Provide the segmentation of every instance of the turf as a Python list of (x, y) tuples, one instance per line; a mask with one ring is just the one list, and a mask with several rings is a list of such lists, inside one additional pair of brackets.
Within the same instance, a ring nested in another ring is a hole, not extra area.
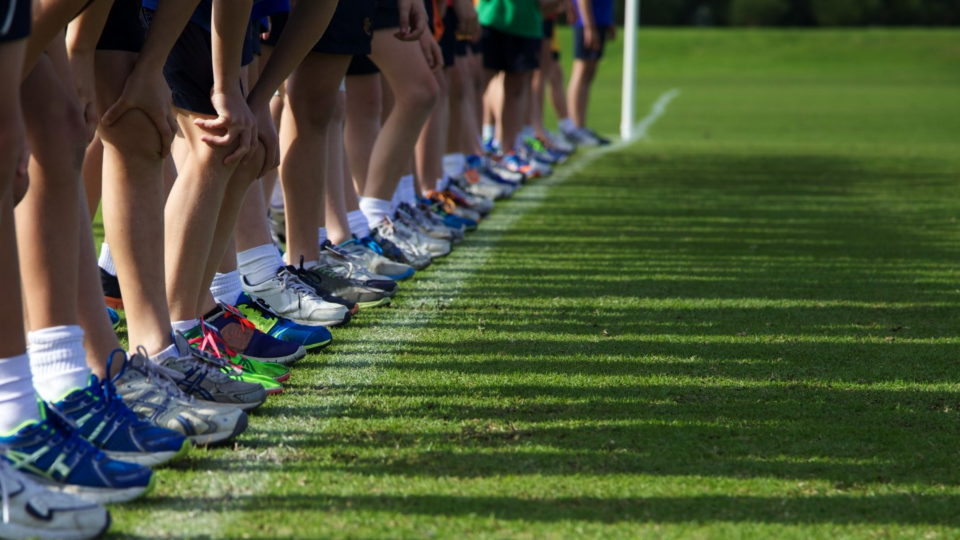
[[(958, 446), (960, 290), (956, 262), (960, 257), (960, 34), (954, 31), (656, 31), (642, 33), (639, 104), (644, 111), (667, 89), (682, 92), (645, 140), (602, 156), (582, 153), (564, 174), (524, 189), (451, 256), (406, 285), (394, 307), (365, 313), (336, 335), (332, 348), (299, 364), (286, 392), (255, 414), (249, 432), (232, 448), (194, 451), (188, 459), (160, 472), (160, 488), (148, 500), (114, 509), (116, 537), (257, 538), (960, 538)], [(594, 99), (593, 124), (610, 133), (618, 127), (618, 55), (612, 50)]]

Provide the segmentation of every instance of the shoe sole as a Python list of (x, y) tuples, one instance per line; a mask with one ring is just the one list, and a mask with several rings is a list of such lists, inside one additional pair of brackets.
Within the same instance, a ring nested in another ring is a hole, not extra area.
[(86, 501), (93, 502), (105, 505), (127, 503), (145, 496), (152, 492), (156, 483), (156, 474), (152, 474), (147, 486), (118, 489), (104, 488), (97, 488), (57, 483), (41, 477), (30, 476), (52, 491), (74, 495)]
[(282, 387), (278, 387), (269, 389), (265, 389), (266, 392), (268, 396), (273, 396), (281, 394), (284, 392), (284, 388), (281, 386)]
[(210, 434), (189, 436), (189, 438), (195, 446), (212, 446), (232, 440), (244, 432), (248, 426), (248, 416), (244, 414), (239, 417), (233, 429), (229, 433), (219, 432)]
[(382, 298), (375, 301), (367, 302), (358, 302), (357, 305), (364, 309), (370, 309), (390, 305), (392, 301), (391, 297), (387, 296)]
[(306, 356), (306, 349), (302, 344), (296, 353), (283, 357), (279, 357), (265, 358), (252, 356), (244, 354), (247, 359), (267, 363), (285, 365), (291, 365), (302, 359)]
[(383, 274), (384, 276), (396, 281), (400, 281), (405, 280), (411, 278), (415, 275), (416, 271), (411, 267), (409, 271), (408, 271), (403, 274), (397, 274), (393, 275)]
[(20, 526), (14, 523), (3, 524), (3, 538), (9, 540), (29, 540), (33, 539), (50, 540), (89, 540), (103, 537), (111, 527), (112, 523), (112, 518), (109, 511), (104, 510), (106, 517), (104, 525), (101, 528), (94, 532), (79, 531), (74, 529), (60, 529), (56, 530), (46, 529), (42, 529)]
[(304, 348), (308, 351), (313, 351), (325, 348), (332, 343), (333, 339), (328, 339), (328, 340), (314, 344), (310, 345), (311, 346), (304, 345)]
[(344, 318), (339, 320), (323, 321), (311, 321), (300, 319), (290, 319), (294, 322), (306, 326), (323, 326), (329, 328), (340, 327), (346, 325), (352, 317), (352, 315), (349, 311)]
[(119, 311), (124, 310), (124, 306), (122, 298), (116, 298), (108, 296), (104, 296), (105, 302), (107, 306), (115, 310)]
[(105, 454), (112, 459), (136, 464), (153, 468), (180, 459), (188, 454), (192, 445), (189, 439), (186, 439), (180, 449), (172, 451), (149, 453), (123, 452), (109, 452), (105, 451)]

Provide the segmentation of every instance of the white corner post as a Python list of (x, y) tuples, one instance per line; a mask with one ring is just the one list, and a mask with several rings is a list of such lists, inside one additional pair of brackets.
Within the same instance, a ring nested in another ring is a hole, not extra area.
[(637, 53), (637, 36), (639, 21), (639, 6), (640, 0), (626, 0), (623, 41), (624, 47), (623, 60), (622, 98), (620, 131), (622, 140), (630, 140), (634, 135)]

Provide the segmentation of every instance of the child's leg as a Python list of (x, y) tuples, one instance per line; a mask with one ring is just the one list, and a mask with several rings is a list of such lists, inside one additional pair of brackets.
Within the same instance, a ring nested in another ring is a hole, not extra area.
[(346, 92), (339, 92), (334, 118), (329, 128), (327, 153), (328, 159), (328, 174), (325, 221), (318, 225), (327, 229), (328, 239), (336, 245), (350, 238), (351, 233), (349, 224), (346, 200), (346, 191), (348, 187), (356, 200), (356, 195), (351, 183), (347, 185), (350, 180), (344, 158), (343, 130), (345, 115)]
[(344, 133), (344, 142), (358, 195), (362, 194), (367, 182), (373, 147), (381, 127), (382, 99), (381, 74), (377, 73), (364, 75), (351, 75), (347, 77), (347, 90), (346, 117)]
[(416, 180), (419, 193), (424, 193), (434, 189), (437, 182), (443, 178), (443, 156), (447, 146), (444, 140), (448, 135), (449, 113), (449, 105), (447, 81), (445, 72), (452, 70), (452, 67), (436, 71), (434, 73), (438, 89), (438, 99), (433, 111), (429, 117), (420, 134), (416, 148)]

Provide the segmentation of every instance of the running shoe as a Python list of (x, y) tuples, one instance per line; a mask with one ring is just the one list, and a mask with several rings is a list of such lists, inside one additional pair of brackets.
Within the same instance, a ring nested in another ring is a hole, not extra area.
[(593, 130), (585, 127), (579, 129), (588, 136), (593, 137), (597, 141), (599, 146), (605, 146), (610, 145), (612, 141), (609, 139), (600, 135)]
[(50, 489), (79, 496), (86, 500), (104, 504), (129, 502), (146, 494), (154, 487), (153, 471), (144, 466), (112, 459), (82, 437), (79, 430), (60, 413), (41, 401), (40, 406), (41, 420), (28, 422), (13, 433), (0, 436), (0, 446), (5, 447), (4, 456), (11, 462), (13, 467)]
[(575, 142), (569, 138), (561, 131), (555, 132), (547, 132), (546, 137), (553, 146), (566, 154), (571, 155), (576, 152), (577, 146)]
[(389, 218), (385, 218), (383, 222), (372, 232), (372, 238), (382, 245), (387, 242), (396, 246), (402, 253), (404, 257), (415, 269), (420, 270), (424, 269), (431, 264), (432, 258), (429, 253), (423, 251), (398, 232), (393, 223)]
[(107, 312), (113, 328), (115, 331), (119, 327), (121, 320), (119, 313), (115, 310), (113, 308), (107, 307)]
[(461, 188), (475, 195), (479, 195), (492, 200), (499, 200), (508, 197), (513, 194), (514, 189), (508, 186), (497, 183), (485, 177), (477, 170), (472, 170), (465, 172), (464, 176), (451, 177), (451, 182)]
[(178, 357), (165, 359), (159, 365), (180, 375), (176, 380), (178, 385), (184, 392), (201, 400), (231, 405), (245, 411), (257, 408), (266, 401), (267, 395), (263, 384), (256, 382), (246, 382), (240, 379), (240, 374), (231, 368), (224, 371), (230, 365), (225, 361), (192, 348), (181, 333), (175, 331), (174, 338), (178, 351)]
[(457, 200), (463, 200), (469, 208), (479, 213), (481, 217), (486, 217), (493, 211), (495, 204), (492, 199), (484, 196), (471, 193), (465, 187), (457, 183), (452, 182), (448, 188), (447, 192)]
[(121, 291), (118, 278), (102, 268), (99, 268), (101, 282), (107, 306), (115, 310), (122, 310), (124, 309)]
[(306, 356), (306, 349), (301, 345), (279, 339), (263, 332), (234, 307), (219, 302), (218, 306), (204, 317), (205, 322), (214, 328), (225, 343), (230, 349), (248, 359), (263, 362), (278, 364), (289, 365), (294, 363)]
[(356, 280), (366, 286), (382, 290), (391, 297), (395, 295), (398, 289), (397, 281), (372, 272), (366, 268), (358, 258), (327, 240), (320, 246), (321, 256), (321, 263), (343, 278)]
[(138, 416), (155, 424), (181, 433), (195, 445), (213, 445), (231, 440), (244, 432), (248, 424), (248, 417), (240, 408), (197, 400), (180, 389), (176, 381), (183, 375), (151, 362), (142, 346), (138, 351), (130, 356), (125, 366), (113, 380), (119, 394), (124, 401)]
[(548, 176), (552, 174), (552, 158), (535, 150), (528, 144), (524, 143), (518, 148), (517, 155), (522, 161), (526, 163), (528, 168), (522, 170), (530, 178), (538, 178)]
[(374, 273), (396, 281), (408, 279), (415, 274), (414, 268), (409, 265), (392, 261), (383, 255), (383, 248), (370, 237), (359, 239), (354, 237), (337, 246), (349, 254), (360, 264)]
[(424, 230), (420, 224), (402, 213), (398, 213), (398, 218), (393, 222), (398, 235), (404, 236), (422, 251), (430, 254), (431, 257), (436, 258), (447, 256), (452, 252), (452, 243), (446, 240), (430, 237)]
[(481, 177), (493, 182), (506, 186), (511, 190), (511, 194), (521, 187), (526, 178), (523, 173), (510, 171), (497, 163), (491, 163), (491, 164), (478, 170)]
[(578, 128), (570, 131), (564, 131), (563, 135), (579, 147), (584, 147), (589, 148), (596, 147), (601, 145), (601, 140), (589, 131), (583, 128)]
[(303, 257), (301, 257), (300, 265), (297, 271), (301, 279), (313, 285), (318, 294), (329, 294), (356, 304), (361, 308), (372, 308), (391, 304), (391, 296), (384, 290), (364, 285), (358, 281), (342, 277), (326, 266), (320, 265), (309, 269), (305, 268)]
[(528, 136), (524, 140), (521, 146), (522, 152), (528, 160), (533, 159), (540, 161), (550, 166), (557, 164), (559, 160), (550, 153), (540, 140), (532, 136)]
[(110, 528), (111, 520), (109, 512), (99, 503), (87, 501), (72, 495), (51, 491), (15, 469), (3, 456), (4, 449), (0, 448), (0, 492), (3, 496), (0, 502), (0, 538), (8, 540), (48, 539), (65, 540), (90, 540), (101, 537)]
[(318, 295), (316, 290), (301, 279), (295, 266), (279, 267), (276, 277), (257, 285), (251, 285), (243, 280), (243, 289), (249, 296), (262, 300), (272, 311), (301, 325), (314, 326), (320, 325), (329, 327), (342, 325), (350, 320), (350, 311), (347, 307), (327, 300)]
[(275, 313), (261, 300), (253, 298), (246, 293), (241, 293), (234, 306), (248, 321), (252, 323), (261, 331), (275, 338), (301, 345), (307, 351), (319, 350), (332, 343), (332, 335), (326, 327), (317, 325), (311, 326), (298, 324)]
[[(74, 391), (52, 406), (76, 426), (81, 436), (105, 453), (109, 458), (150, 467), (161, 465), (183, 456), (189, 452), (190, 444), (184, 436), (177, 432), (166, 429), (139, 418), (125, 403), (110, 379), (101, 380), (95, 375), (91, 375), (88, 387)], [(106, 367), (109, 373), (114, 358), (119, 354), (126, 367), (126, 352), (119, 350), (113, 352)]]
[(215, 330), (206, 324), (202, 324), (183, 334), (185, 338), (192, 347), (224, 363), (221, 368), (223, 372), (238, 380), (250, 383), (256, 383), (263, 386), (268, 395), (283, 393), (283, 387), (279, 383), (290, 379), (290, 369), (280, 364), (260, 362), (243, 357), (229, 348)]

